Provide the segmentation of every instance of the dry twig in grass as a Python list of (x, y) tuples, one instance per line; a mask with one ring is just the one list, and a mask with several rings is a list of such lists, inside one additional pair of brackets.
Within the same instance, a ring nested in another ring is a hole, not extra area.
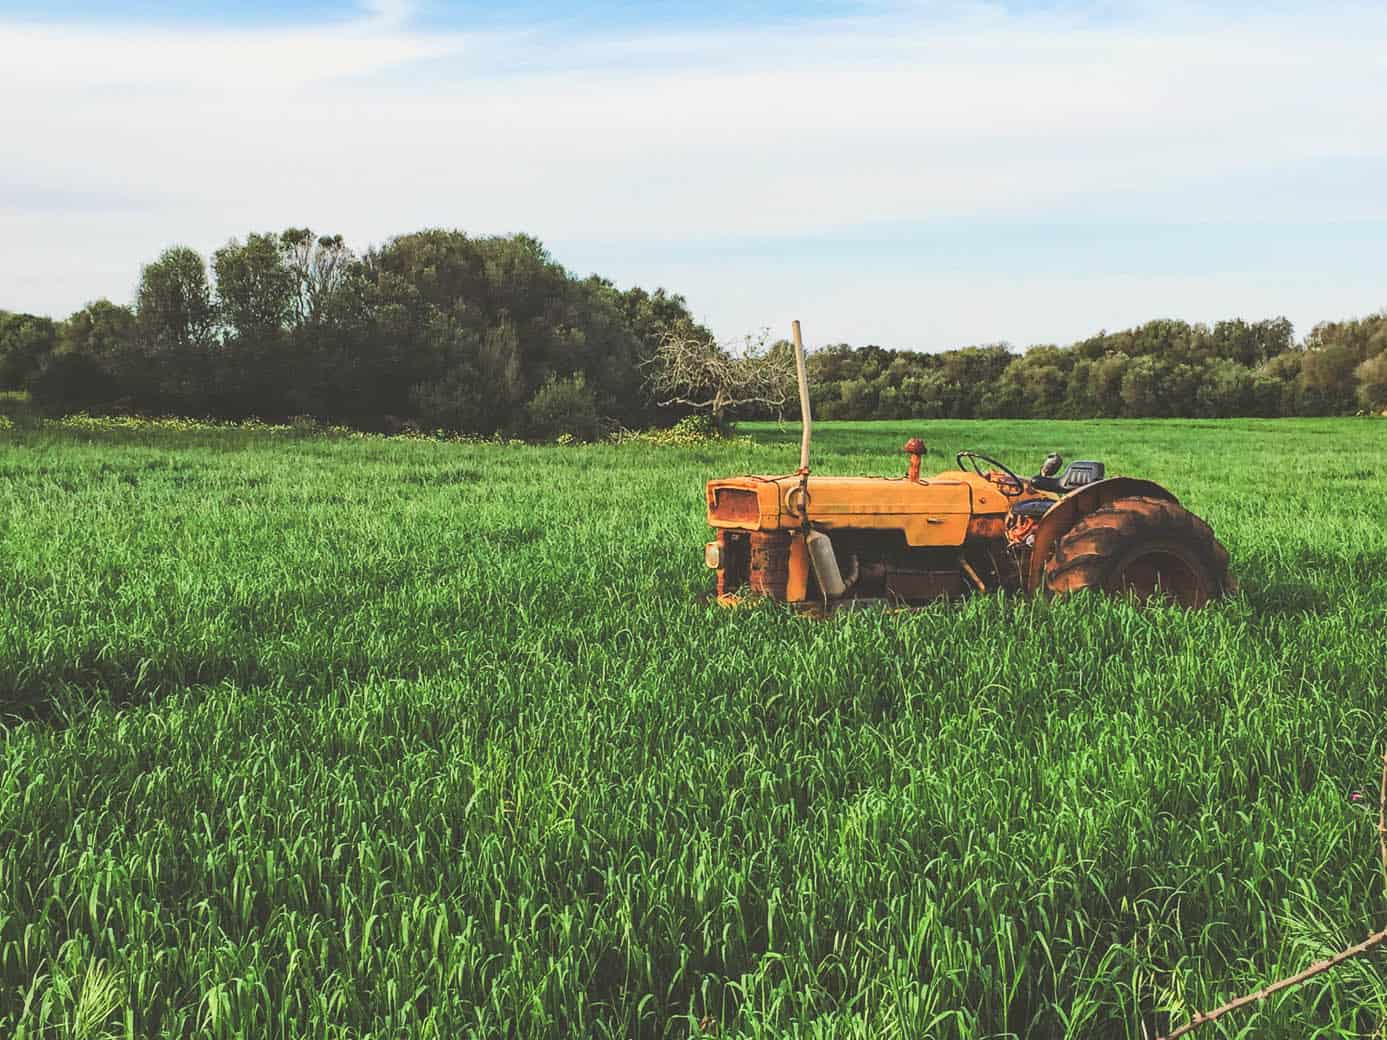
[[(1261, 1001), (1275, 994), (1294, 987), (1343, 963), (1387, 943), (1387, 927), (1370, 935), (1364, 940), (1312, 965), (1299, 973), (1279, 980), (1255, 992), (1240, 997), (1206, 1013), (1196, 1013), (1191, 1021), (1165, 1036), (1160, 1040), (1176, 1040), (1193, 1032), (1204, 1024), (1214, 1021), (1230, 1012)], [(1387, 884), (1387, 749), (1383, 755), (1383, 768), (1380, 793), (1378, 831), (1379, 847), (1385, 887)]]

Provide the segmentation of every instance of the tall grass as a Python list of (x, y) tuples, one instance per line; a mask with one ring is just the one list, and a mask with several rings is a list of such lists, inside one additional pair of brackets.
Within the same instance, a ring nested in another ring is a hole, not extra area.
[[(309, 436), (294, 431), (44, 426), (0, 433), (0, 693), (7, 715), (0, 772), (0, 1035), (175, 1037), (738, 1036), (1141, 1037), (1304, 962), (1307, 952), (1382, 922), (1387, 907), (1373, 857), (1372, 790), (1387, 729), (1383, 644), (1387, 631), (1387, 429), (1369, 419), (1252, 422), (824, 424), (816, 437), (816, 472), (899, 474), (905, 436), (923, 433), (935, 465), (967, 446), (1033, 466), (1048, 449), (1162, 481), (1216, 527), (1243, 586), (1237, 597), (1199, 614), (1083, 599), (1057, 605), (991, 598), (908, 613), (858, 612), (816, 623), (770, 605), (728, 612), (704, 605), (702, 482), (711, 476), (792, 468), (797, 430), (764, 426), (728, 445), (548, 448)], [(1382, 960), (1370, 960), (1220, 1029), (1228, 1036), (1359, 1036), (1382, 1024)]]

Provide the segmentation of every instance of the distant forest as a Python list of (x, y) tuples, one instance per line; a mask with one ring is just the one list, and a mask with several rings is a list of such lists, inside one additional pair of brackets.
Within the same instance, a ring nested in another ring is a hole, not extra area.
[[(620, 289), (601, 277), (575, 278), (529, 236), (479, 237), (439, 229), (407, 234), (358, 256), (338, 238), (292, 229), (228, 242), (207, 261), (193, 249), (173, 247), (142, 269), (133, 307), (99, 299), (63, 320), (0, 311), (0, 390), (26, 390), (37, 407), (54, 415), (76, 411), (276, 420), (299, 416), (386, 432), (408, 427), (483, 435), (592, 438), (611, 426), (645, 426), (670, 422), (688, 410), (662, 406), (649, 378), (657, 344), (669, 333), (713, 339), (692, 317), (683, 298), (666, 290)], [(1204, 325), (1166, 319), (1063, 346), (1037, 346), (1018, 352), (1001, 343), (932, 353), (837, 345), (813, 351), (809, 362), (816, 415), (836, 419), (1014, 417), (1196, 417), (1330, 415), (1387, 410), (1387, 314), (1317, 326), (1300, 342), (1285, 318)], [(761, 404), (734, 413), (746, 417), (770, 414)], [(783, 365), (786, 351), (772, 348), (766, 363)]]
[(1001, 344), (926, 354), (841, 345), (814, 352), (809, 362), (818, 412), (825, 418), (1003, 417), (1022, 418), (1312, 416), (1387, 410), (1387, 313), (1362, 319), (1319, 324), (1299, 343), (1289, 320), (1279, 318), (1254, 322), (1234, 319), (1207, 325), (1160, 319), (1123, 332), (1103, 332), (1068, 346), (1037, 345), (1018, 353)]

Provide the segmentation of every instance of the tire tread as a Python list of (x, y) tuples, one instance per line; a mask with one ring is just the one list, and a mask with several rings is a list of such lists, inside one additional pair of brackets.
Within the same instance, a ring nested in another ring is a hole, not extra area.
[(1126, 547), (1145, 540), (1181, 543), (1204, 565), (1214, 599), (1231, 589), (1228, 573), (1229, 556), (1206, 521), (1174, 502), (1142, 496), (1117, 499), (1082, 517), (1060, 538), (1044, 568), (1046, 593), (1053, 597), (1062, 597), (1089, 587), (1101, 591), (1105, 588), (1112, 562)]

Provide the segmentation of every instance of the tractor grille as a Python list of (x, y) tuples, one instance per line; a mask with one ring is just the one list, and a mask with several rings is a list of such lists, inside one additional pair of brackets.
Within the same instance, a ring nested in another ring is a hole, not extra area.
[(714, 501), (711, 513), (713, 519), (728, 522), (739, 522), (756, 521), (759, 517), (759, 505), (757, 493), (753, 490), (734, 488), (717, 488), (714, 493)]
[(779, 531), (770, 532), (754, 531), (750, 537), (750, 565), (749, 584), (752, 591), (757, 594), (783, 600), (786, 595), (789, 571), (790, 537), (788, 533)]
[(734, 593), (745, 584), (752, 593), (784, 600), (788, 581), (790, 536), (787, 532), (720, 530), (716, 536), (721, 554), (721, 565), (717, 571), (717, 591), (719, 595)]

